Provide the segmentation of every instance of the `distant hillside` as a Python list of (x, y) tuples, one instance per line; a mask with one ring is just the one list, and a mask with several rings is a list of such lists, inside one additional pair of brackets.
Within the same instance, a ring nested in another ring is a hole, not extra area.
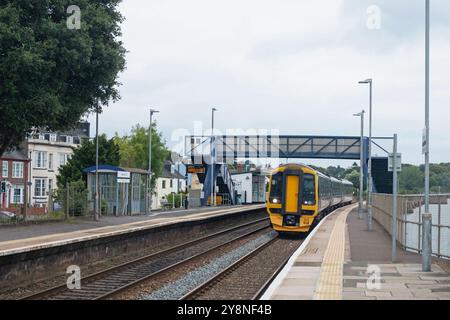
[[(399, 175), (399, 192), (403, 194), (409, 194), (424, 193), (424, 165), (419, 166), (407, 164), (402, 164), (402, 171)], [(443, 193), (450, 193), (450, 163), (442, 163), (438, 164), (430, 164), (430, 189), (432, 193), (442, 192)], [(330, 176), (351, 181), (359, 189), (359, 167), (357, 163), (354, 163), (351, 167), (347, 168), (330, 166), (326, 168), (310, 165), (312, 168)]]

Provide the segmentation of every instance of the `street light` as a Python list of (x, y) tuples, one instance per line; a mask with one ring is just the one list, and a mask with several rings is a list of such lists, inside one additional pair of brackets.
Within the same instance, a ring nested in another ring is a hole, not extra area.
[(360, 179), (359, 196), (359, 200), (358, 215), (361, 220), (362, 218), (363, 196), (363, 188), (364, 184), (363, 179), (363, 157), (364, 155), (363, 150), (363, 146), (364, 126), (364, 117), (365, 111), (363, 110), (359, 113), (353, 115), (361, 118), (361, 126), (360, 147)]
[(423, 247), (422, 256), (422, 271), (426, 272), (431, 271), (431, 232), (432, 234), (431, 217), (429, 207), (430, 168), (429, 163), (429, 124), (430, 120), (429, 111), (429, 101), (430, 91), (429, 87), (430, 81), (430, 1), (426, 0), (425, 5), (425, 135), (423, 143), (423, 149), (425, 156), (425, 184), (424, 188), (425, 194), (425, 213), (422, 217), (422, 249)]
[(372, 208), (371, 204), (372, 192), (372, 176), (371, 172), (372, 162), (372, 151), (371, 153), (372, 145), (372, 87), (373, 79), (365, 79), (367, 80), (359, 81), (359, 84), (369, 84), (369, 148), (368, 153), (369, 151), (368, 172), (368, 196), (366, 205), (367, 209), (367, 223), (368, 231), (372, 231)]
[(212, 108), (212, 124), (211, 143), (211, 190), (211, 199), (210, 204), (211, 206), (215, 206), (215, 195), (214, 197), (215, 192), (215, 188), (214, 169), (214, 146), (213, 148), (214, 140), (214, 112), (218, 110), (216, 108)]
[(151, 154), (152, 140), (152, 117), (154, 113), (158, 113), (160, 111), (151, 108), (150, 111), (150, 115), (149, 136), (149, 153), (148, 174), (148, 190), (147, 195), (148, 203), (147, 201), (148, 207), (147, 205), (148, 210), (147, 211), (149, 215), (151, 212), (152, 199), (151, 188), (151, 179), (152, 175), (151, 168), (151, 160), (152, 152)]
[(94, 221), (98, 221), (99, 219), (99, 209), (100, 205), (99, 192), (99, 177), (98, 173), (99, 169), (99, 107), (97, 104), (96, 113), (96, 165), (95, 182), (95, 186), (96, 190), (95, 195), (95, 204)]

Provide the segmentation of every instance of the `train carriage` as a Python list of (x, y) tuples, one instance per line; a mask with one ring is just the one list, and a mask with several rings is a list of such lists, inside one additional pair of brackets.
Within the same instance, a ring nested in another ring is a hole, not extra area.
[(310, 231), (314, 225), (328, 213), (337, 208), (351, 203), (353, 199), (353, 185), (348, 181), (343, 181), (329, 177), (305, 165), (293, 164), (288, 164), (279, 167), (273, 171), (270, 177), (268, 189), (267, 206), (267, 211), (270, 217), (271, 223), (274, 229), (279, 232), (288, 232), (305, 233)]

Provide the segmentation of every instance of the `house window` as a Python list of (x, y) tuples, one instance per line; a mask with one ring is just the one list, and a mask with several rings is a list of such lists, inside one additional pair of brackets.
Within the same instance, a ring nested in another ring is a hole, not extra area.
[(49, 179), (48, 184), (48, 189), (50, 192), (53, 188), (53, 179)]
[(166, 180), (163, 180), (162, 183), (162, 189), (165, 189), (166, 187)]
[(39, 151), (37, 151), (36, 154), (35, 163), (36, 161), (36, 168), (46, 168), (47, 160), (47, 152)]
[(48, 166), (49, 170), (53, 170), (53, 155), (51, 152), (49, 155), (48, 161), (49, 159), (48, 164)]
[(50, 134), (50, 141), (52, 142), (56, 142), (57, 140), (57, 135), (55, 134)]
[(42, 197), (46, 196), (46, 179), (35, 179), (35, 193), (34, 191), (35, 197)]
[(23, 162), (13, 162), (13, 172), (12, 177), (15, 178), (23, 178), (24, 169), (24, 165)]
[(72, 144), (73, 144), (73, 137), (71, 136), (67, 136), (67, 138), (66, 142)]
[(11, 203), (16, 204), (23, 204), (24, 198), (24, 192), (23, 187), (15, 186), (12, 189), (12, 194), (13, 196), (11, 200)]
[(4, 178), (8, 178), (9, 174), (8, 170), (9, 168), (8, 169), (9, 162), (7, 161), (3, 161), (2, 164), (2, 177)]
[(173, 181), (171, 178), (170, 183), (170, 188), (173, 188)]
[(68, 154), (60, 153), (59, 156), (60, 162), (60, 166), (62, 166), (66, 164), (68, 160), (69, 156), (68, 158)]

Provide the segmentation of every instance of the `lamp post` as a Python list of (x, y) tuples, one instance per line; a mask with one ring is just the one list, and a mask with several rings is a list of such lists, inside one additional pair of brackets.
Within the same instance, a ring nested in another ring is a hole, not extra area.
[(216, 108), (212, 108), (212, 123), (211, 142), (211, 190), (211, 199), (210, 204), (211, 206), (215, 206), (215, 188), (214, 169), (214, 164), (215, 166), (214, 157), (214, 112), (218, 110)]
[(372, 146), (372, 87), (373, 79), (367, 79), (363, 81), (359, 81), (359, 84), (369, 84), (369, 145), (368, 176), (368, 194), (366, 206), (367, 208), (367, 225), (368, 231), (373, 231), (372, 224), (372, 205), (371, 201), (372, 195), (372, 176), (371, 172), (372, 162), (372, 156), (371, 152)]
[(353, 115), (361, 118), (361, 126), (360, 147), (360, 178), (359, 197), (358, 218), (362, 219), (363, 196), (363, 188), (364, 184), (363, 177), (363, 157), (364, 155), (363, 150), (363, 146), (364, 126), (364, 117), (365, 111), (363, 110), (359, 113)]
[(99, 177), (98, 173), (99, 167), (99, 107), (97, 104), (96, 113), (96, 163), (95, 184), (95, 189), (96, 187), (95, 194), (95, 204), (94, 221), (98, 221), (99, 217), (99, 209), (100, 205), (99, 204), (100, 200), (99, 197)]
[(425, 157), (425, 213), (422, 218), (422, 230), (423, 234), (422, 239), (422, 270), (425, 272), (431, 271), (431, 234), (432, 230), (431, 221), (431, 217), (429, 213), (429, 189), (430, 185), (429, 181), (430, 177), (429, 154), (429, 124), (430, 120), (429, 109), (429, 101), (430, 91), (429, 87), (430, 81), (430, 10), (430, 1), (426, 0), (425, 3), (425, 139), (423, 142), (423, 146)]
[(160, 111), (150, 108), (150, 114), (149, 135), (149, 150), (148, 175), (148, 179), (147, 184), (148, 182), (147, 201), (147, 213), (149, 214), (151, 213), (152, 197), (151, 183), (152, 171), (151, 165), (152, 155), (151, 148), (152, 150), (152, 118), (154, 113), (158, 113)]

